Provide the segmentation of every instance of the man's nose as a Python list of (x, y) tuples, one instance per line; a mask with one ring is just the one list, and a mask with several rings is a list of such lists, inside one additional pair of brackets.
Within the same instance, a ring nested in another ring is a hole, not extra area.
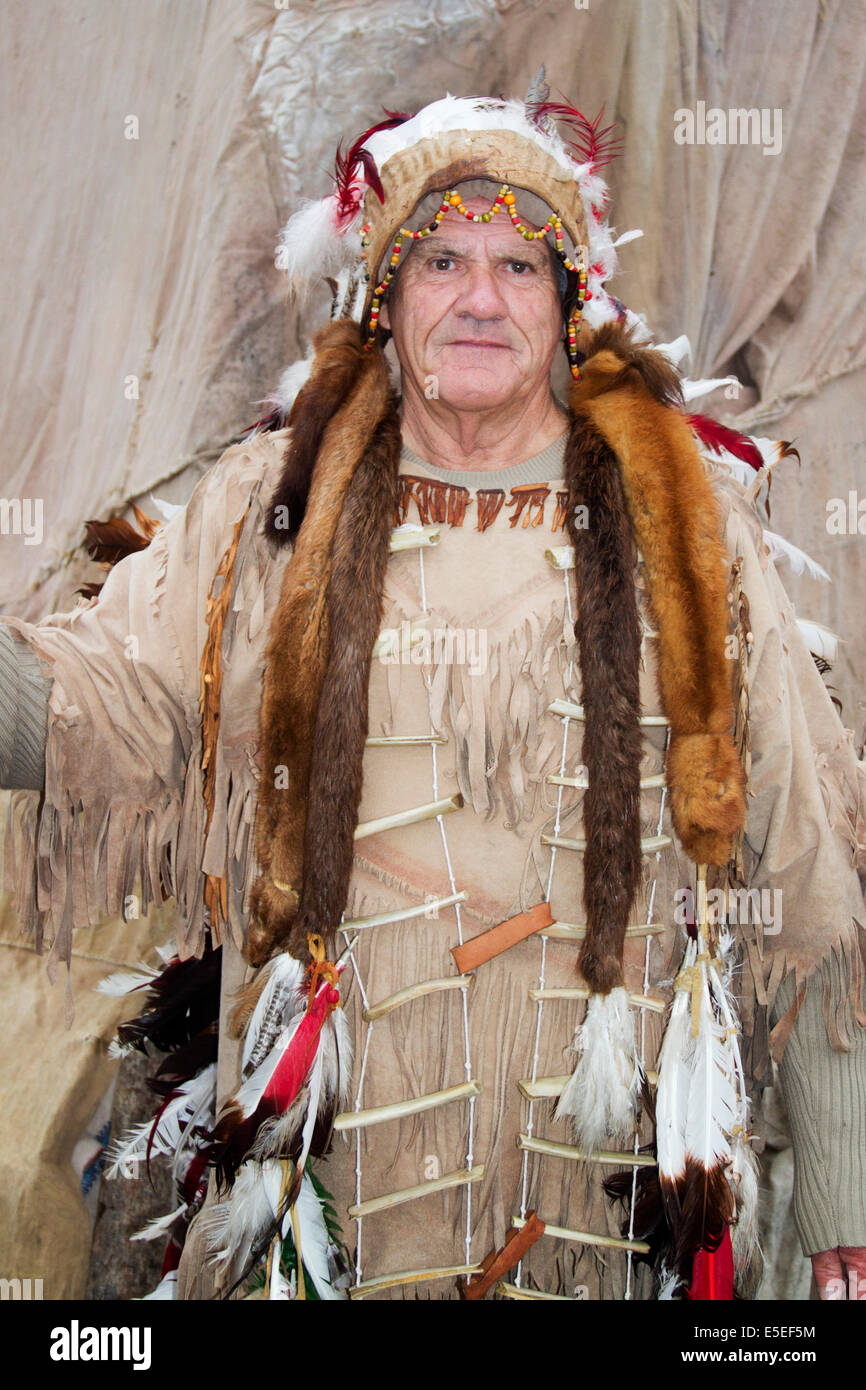
[(470, 315), (478, 319), (495, 319), (507, 316), (507, 307), (493, 268), (483, 265), (474, 264), (469, 266), (455, 308), (456, 312)]

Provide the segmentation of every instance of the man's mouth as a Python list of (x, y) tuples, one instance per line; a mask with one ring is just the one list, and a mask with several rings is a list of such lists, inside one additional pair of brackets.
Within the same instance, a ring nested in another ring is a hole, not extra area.
[(451, 346), (462, 346), (476, 348), (480, 348), (497, 349), (502, 350), (506, 349), (510, 346), (505, 343), (488, 340), (459, 339), (457, 340), (452, 340), (446, 345)]

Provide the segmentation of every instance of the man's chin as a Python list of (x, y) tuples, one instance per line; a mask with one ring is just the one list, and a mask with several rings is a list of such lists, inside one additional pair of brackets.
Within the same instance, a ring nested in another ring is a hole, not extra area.
[(512, 373), (500, 373), (487, 370), (463, 370), (442, 373), (436, 378), (437, 394), (432, 398), (455, 410), (476, 411), (501, 407), (512, 401), (519, 386)]

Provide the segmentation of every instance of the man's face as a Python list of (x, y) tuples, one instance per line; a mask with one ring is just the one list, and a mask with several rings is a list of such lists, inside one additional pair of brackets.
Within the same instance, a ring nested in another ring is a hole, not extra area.
[[(532, 396), (549, 381), (550, 368), (563, 333), (561, 307), (548, 250), (542, 240), (527, 241), (515, 230), (504, 210), (487, 223), (470, 223), (455, 211), (447, 213), (436, 232), (415, 242), (392, 287), (393, 301), (383, 305), (382, 322), (391, 328), (404, 379), (411, 379), (419, 393), (431, 399), (430, 378), (435, 378), (435, 399), (455, 410), (483, 411)], [(464, 204), (473, 212), (488, 211), (490, 202), (475, 198)]]

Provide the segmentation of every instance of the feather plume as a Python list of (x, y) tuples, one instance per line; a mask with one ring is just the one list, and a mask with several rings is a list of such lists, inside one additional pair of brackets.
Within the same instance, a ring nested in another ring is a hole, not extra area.
[(411, 119), (410, 113), (392, 112), (385, 110), (385, 119), (369, 128), (356, 138), (344, 156), (340, 144), (336, 154), (334, 180), (337, 211), (336, 215), (337, 227), (343, 227), (356, 216), (363, 198), (363, 189), (357, 176), (357, 171), (360, 164), (366, 185), (374, 191), (380, 203), (384, 203), (384, 193), (375, 160), (369, 150), (364, 147), (369, 139), (381, 131), (393, 129)]
[(726, 451), (748, 464), (757, 471), (763, 467), (763, 458), (755, 441), (749, 436), (744, 435), (707, 416), (699, 414), (688, 414), (686, 418), (702, 443), (715, 453)]
[(763, 528), (763, 538), (768, 547), (771, 559), (775, 562), (783, 558), (788, 560), (794, 573), (801, 574), (807, 569), (811, 577), (832, 582), (826, 570), (805, 552), (778, 534)]
[(320, 200), (309, 201), (289, 218), (280, 235), (275, 262), (277, 269), (286, 271), (292, 292), (299, 304), (303, 302), (316, 281), (337, 275), (341, 269), (358, 258), (361, 250), (359, 238), (350, 223), (341, 230), (337, 223), (338, 205), (334, 194)]
[(591, 164), (595, 170), (602, 167), (621, 154), (622, 137), (610, 135), (616, 128), (615, 123), (603, 128), (599, 125), (604, 111), (604, 105), (592, 121), (569, 103), (527, 98), (526, 104), (527, 119), (540, 130), (545, 130), (544, 122), (551, 119), (567, 126), (575, 138), (565, 143), (576, 164)]
[(345, 1300), (347, 1294), (333, 1286), (331, 1270), (332, 1261), (330, 1257), (332, 1248), (321, 1200), (315, 1189), (309, 1174), (305, 1171), (296, 1206), (300, 1232), (301, 1257), (304, 1268), (311, 1278), (321, 1301)]
[(155, 1118), (133, 1128), (113, 1145), (107, 1156), (109, 1162), (104, 1174), (109, 1180), (119, 1176), (136, 1177), (139, 1165), (148, 1163), (153, 1154), (173, 1155), (194, 1115), (201, 1117), (203, 1111), (215, 1100), (217, 1067), (213, 1062), (198, 1076), (186, 1083), (168, 1097)]
[(200, 1218), (203, 1234), (223, 1277), (233, 1280), (237, 1279), (249, 1261), (251, 1252), (258, 1247), (274, 1224), (279, 1198), (281, 1175), (279, 1162), (270, 1161), (261, 1165), (251, 1162), (243, 1166), (238, 1175), (230, 1196), (206, 1209)]
[(334, 1115), (345, 1098), (351, 1064), (351, 1051), (344, 1019), (336, 1020), (339, 992), (326, 980), (308, 1007), (302, 987), (297, 987), (297, 962), (287, 956), (273, 963), (251, 1019), (244, 1054), (246, 1078), (234, 1097), (226, 1102), (207, 1140), (208, 1161), (216, 1168), (219, 1186), (231, 1186), (245, 1159), (292, 1158), (297, 1164), (299, 1181), (308, 1152), (322, 1153), (329, 1147)]
[(221, 951), (208, 949), (201, 958), (192, 957), (182, 962), (176, 958), (151, 980), (144, 1011), (135, 1018), (119, 1025), (117, 1035), (120, 1046), (126, 1048), (134, 1047), (146, 1054), (148, 1041), (161, 1051), (172, 1051), (188, 1043), (219, 1016)]
[(283, 951), (262, 969), (259, 978), (264, 984), (246, 1030), (242, 1059), (242, 1070), (244, 1074), (255, 1069), (268, 1053), (281, 1029), (287, 1027), (295, 1017), (302, 1013), (306, 1003), (306, 997), (300, 989), (304, 975), (303, 963)]
[(593, 994), (589, 1000), (584, 1021), (575, 1034), (574, 1047), (578, 1061), (561, 1096), (555, 1114), (556, 1120), (571, 1119), (578, 1143), (590, 1151), (598, 1149), (608, 1137), (631, 1138), (634, 1130), (636, 1101), (644, 1077), (635, 1046), (633, 1017), (629, 1008), (626, 990), (620, 985), (605, 995)]
[(117, 971), (103, 978), (95, 987), (95, 991), (112, 996), (119, 997), (150, 986), (152, 982), (160, 972), (141, 964), (139, 971), (135, 972), (127, 971)]
[(838, 654), (838, 645), (841, 640), (839, 636), (831, 630), (808, 619), (796, 618), (796, 624), (811, 653), (815, 656), (821, 658), (831, 664), (837, 660)]

